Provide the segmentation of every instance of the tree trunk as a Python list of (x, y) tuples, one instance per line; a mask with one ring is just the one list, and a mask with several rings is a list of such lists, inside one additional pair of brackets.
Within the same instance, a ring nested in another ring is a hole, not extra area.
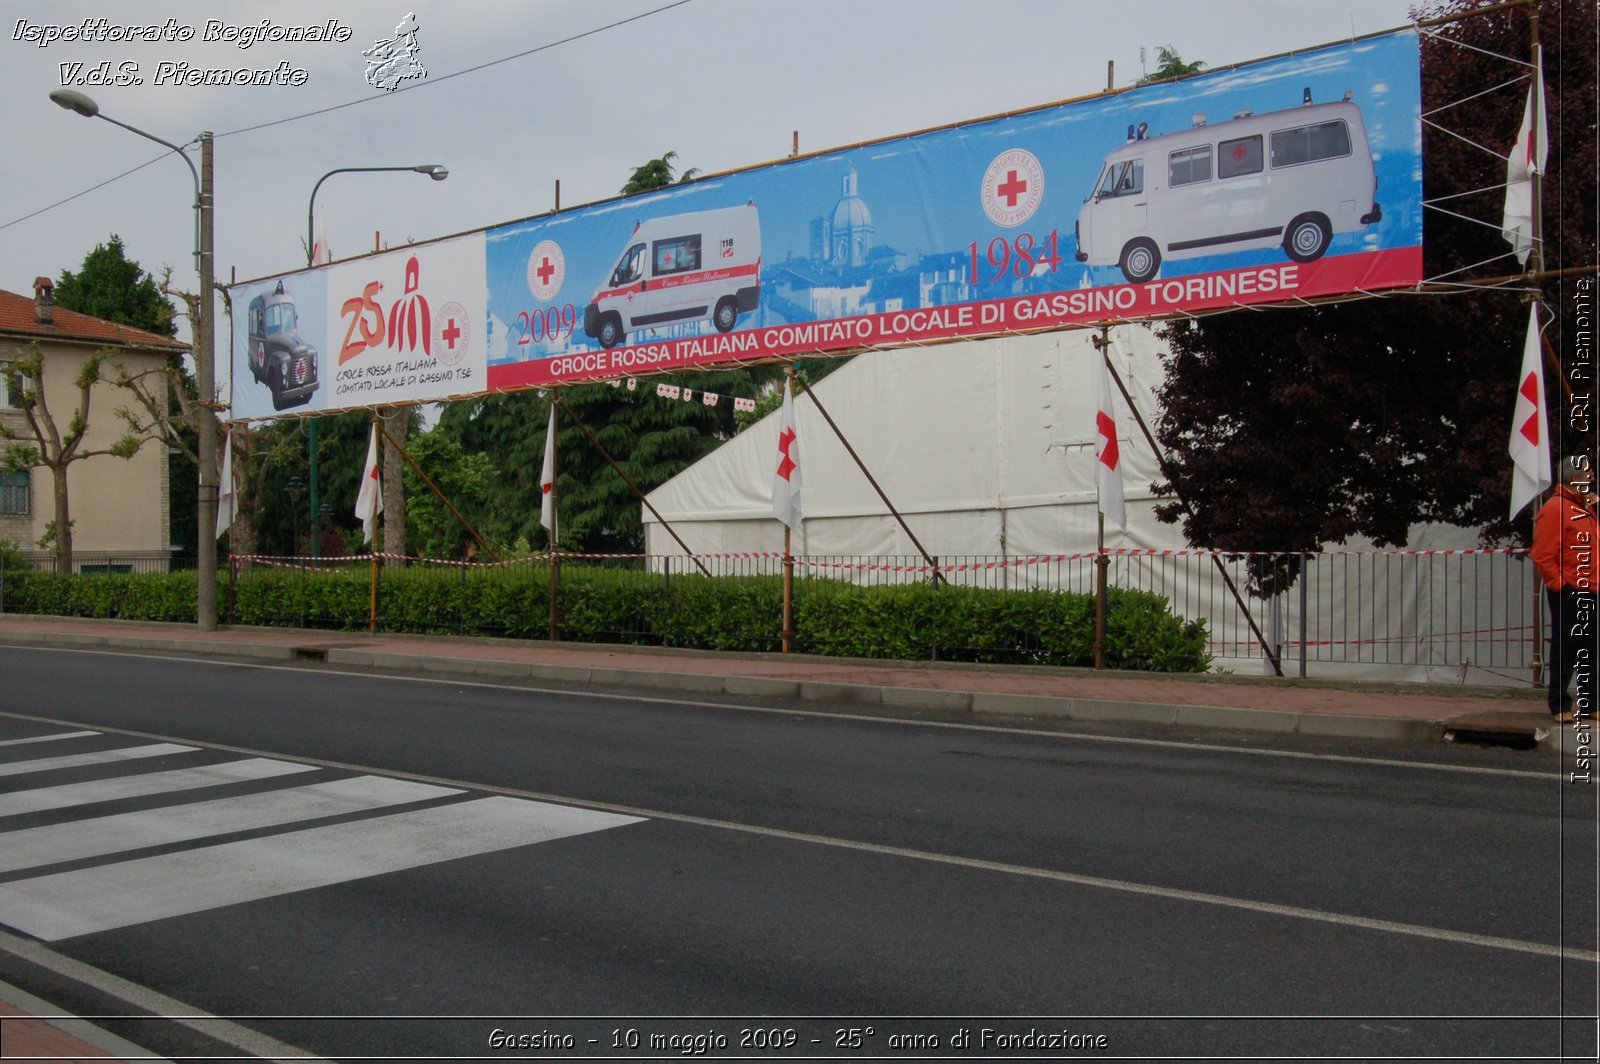
[(55, 520), (55, 535), (54, 544), (57, 573), (71, 573), (73, 569), (73, 546), (66, 467), (52, 467)]
[[(233, 427), (233, 470), (235, 478), (234, 518), (229, 530), (231, 553), (236, 556), (254, 555), (257, 551), (255, 522), (259, 509), (259, 473), (253, 460), (253, 438), (248, 429), (241, 424)], [(217, 462), (220, 471), (222, 458), (219, 450)], [(222, 485), (219, 490), (227, 491), (227, 485)]]
[[(400, 556), (406, 555), (406, 506), (403, 477), (404, 459), (397, 448), (386, 443), (383, 449), (382, 472), (382, 490), (384, 506), (382, 520), (385, 554)], [(384, 429), (390, 439), (403, 446), (406, 439), (410, 415), (410, 407), (397, 407), (379, 413)], [(404, 564), (396, 556), (385, 563), (391, 567)]]

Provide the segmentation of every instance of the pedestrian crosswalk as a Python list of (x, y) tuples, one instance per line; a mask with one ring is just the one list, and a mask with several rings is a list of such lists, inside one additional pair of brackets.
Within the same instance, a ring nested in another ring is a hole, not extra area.
[[(637, 823), (636, 817), (500, 796), (478, 797), (460, 789), (365, 774), (304, 782), (312, 766), (256, 757), (180, 768), (146, 767), (146, 759), (181, 754), (212, 756), (194, 747), (163, 743), (74, 751), (76, 743), (107, 741), (96, 732), (59, 732), (0, 744), (0, 923), (43, 940), (53, 941)], [(93, 778), (63, 780), (53, 774), (87, 769)]]
[(150, 745), (45, 758), (34, 762), (0, 763), (0, 776), (6, 776), (68, 768), (165, 756), (177, 753), (191, 752), (194, 748), (171, 743), (160, 743)]

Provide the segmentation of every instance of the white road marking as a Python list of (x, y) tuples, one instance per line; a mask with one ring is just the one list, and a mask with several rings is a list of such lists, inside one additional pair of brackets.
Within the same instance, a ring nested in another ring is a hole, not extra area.
[[(586, 800), (319, 759), (306, 759), (310, 764), (349, 771), (380, 772), (399, 778), (480, 790), (537, 802), (554, 802), (622, 815), (627, 823), (650, 818), (811, 844), (1043, 879), (1135, 894), (1237, 909), (1349, 927), (1600, 965), (1600, 953), (1546, 943), (1505, 938), (1160, 886), (883, 845), (623, 805)], [(963, 731), (1035, 736), (1067, 741), (1078, 740), (1265, 756), (1547, 780), (1560, 779), (1557, 774), (1336, 755), (1327, 755), (1038, 730), (825, 713), (804, 710), (756, 708), (757, 712)], [(587, 692), (465, 680), (318, 670), (318, 674), (483, 689), (700, 707), (751, 712), (750, 707), (683, 699)], [(165, 660), (181, 660), (192, 664), (302, 672), (299, 668), (159, 655)], [(74, 726), (77, 722), (12, 713), (0, 715), (61, 726)], [(95, 653), (110, 656), (151, 657), (117, 652), (28, 647), (64, 653)], [(246, 754), (259, 753), (249, 748), (208, 743), (207, 748)], [(131, 730), (107, 729), (116, 733), (147, 738), (159, 737)]]
[[(386, 776), (442, 786), (484, 791), (536, 804), (555, 803), (549, 807), (577, 814), (590, 811), (612, 814), (619, 818), (614, 826), (647, 820), (665, 821), (807, 844), (987, 871), (1185, 902), (1223, 907), (1366, 930), (1600, 965), (1600, 952), (1570, 948), (1554, 944), (1501, 937), (1313, 909), (1050, 869), (1005, 863), (715, 819), (668, 811), (602, 802), (417, 774), (378, 769), (349, 763), (308, 759), (308, 763), (325, 768), (361, 772), (383, 772)], [(0, 893), (0, 922), (16, 926), (4, 908), (5, 896)], [(241, 753), (254, 752), (241, 748), (223, 747)]]
[[(41, 944), (0, 931), (0, 950), (120, 1000), (136, 1011), (180, 1025), (237, 1048), (254, 1058), (298, 1064), (331, 1064), (321, 1058), (228, 1020), (221, 1019), (196, 1007), (77, 960), (55, 952)], [(49, 1011), (42, 1010), (35, 1015), (50, 1016)], [(129, 1056), (129, 1060), (149, 1058)]]
[(282, 895), (638, 822), (641, 818), (503, 797), (491, 798), (178, 852), (0, 884), (0, 922), (39, 939), (51, 941)]
[(93, 818), (66, 825), (55, 825), (0, 833), (0, 872), (10, 872), (262, 828), (381, 808), (462, 793), (455, 789), (371, 776), (366, 776), (267, 792)]
[(167, 743), (160, 743), (155, 745), (117, 749), (16, 762), (0, 763), (0, 776), (8, 776), (51, 771), (60, 769), (121, 762), (137, 759), (165, 756), (177, 753), (195, 752), (196, 747)]
[(164, 793), (266, 779), (286, 775), (314, 771), (316, 767), (259, 757), (251, 757), (244, 760), (208, 766), (68, 784), (0, 794), (0, 817), (30, 813)]
[(97, 736), (101, 732), (84, 730), (6, 740), (0, 741), (0, 747), (19, 745)]

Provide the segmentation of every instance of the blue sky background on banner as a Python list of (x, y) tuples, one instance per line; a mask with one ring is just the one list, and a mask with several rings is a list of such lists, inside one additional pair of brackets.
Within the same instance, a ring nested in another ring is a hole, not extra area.
[[(1213, 126), (1246, 107), (1258, 115), (1298, 107), (1306, 87), (1317, 103), (1337, 102), (1348, 89), (1363, 114), (1378, 180), (1383, 220), (1361, 232), (1336, 236), (1328, 254), (1421, 245), (1420, 93), (1416, 35), (1405, 32), (1308, 51), (1234, 69), (1004, 118), (901, 138), (740, 172), (643, 196), (493, 228), (487, 235), (491, 365), (598, 348), (578, 327), (553, 344), (518, 315), (581, 323), (584, 307), (610, 274), (636, 223), (651, 218), (755, 202), (760, 212), (762, 249), (762, 308), (739, 319), (738, 330), (805, 319), (810, 310), (774, 300), (778, 275), (786, 266), (827, 284), (841, 273), (812, 261), (812, 222), (833, 212), (852, 168), (874, 229), (871, 241), (898, 253), (895, 265), (912, 270), (938, 256), (965, 275), (976, 243), (981, 273), (989, 271), (985, 253), (992, 238), (1029, 233), (1040, 251), (1054, 230), (1060, 265), (1018, 284), (982, 285), (976, 299), (1124, 283), (1116, 266), (1091, 268), (1074, 261), (1073, 223), (1099, 176), (1105, 155), (1125, 143), (1128, 125), (1148, 121), (1151, 136), (1187, 129), (1195, 112), (1205, 112)], [(984, 171), (996, 155), (1010, 147), (1026, 147), (1043, 165), (1045, 195), (1034, 215), (1014, 229), (1004, 229), (986, 217), (979, 196)], [(1287, 261), (1277, 247), (1163, 262), (1159, 276), (1166, 278)], [(528, 281), (528, 254), (544, 239), (557, 241), (566, 260), (561, 290), (546, 302), (535, 299)], [(712, 333), (710, 322), (674, 327), (672, 336)], [(636, 332), (629, 344), (661, 336)], [(905, 305), (918, 306), (914, 286)], [(881, 262), (869, 272), (893, 272)]]

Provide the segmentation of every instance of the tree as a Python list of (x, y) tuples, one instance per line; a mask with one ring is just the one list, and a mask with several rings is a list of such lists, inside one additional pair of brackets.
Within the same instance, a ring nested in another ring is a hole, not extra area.
[[(1486, 544), (1526, 535), (1526, 521), (1514, 530), (1507, 518), (1510, 467), (1505, 449), (1529, 308), (1515, 287), (1422, 298), (1406, 294), (1312, 308), (1220, 315), (1166, 326), (1170, 347), (1156, 433), (1168, 457), (1161, 520), (1179, 522), (1193, 544), (1231, 550), (1298, 551), (1365, 535), (1381, 546), (1404, 545), (1413, 523), (1442, 522), (1481, 528)], [(1452, 23), (1422, 41), (1423, 110), (1488, 93), (1441, 116), (1453, 132), (1424, 127), (1424, 197), (1431, 202), (1447, 198), (1452, 214), (1429, 210), (1424, 217), (1424, 274), (1462, 280), (1515, 273), (1519, 268), (1498, 232), (1505, 161), (1520, 124), (1528, 87), (1511, 64), (1489, 53), (1522, 57), (1529, 51), (1527, 12), (1515, 8)], [(1552, 146), (1545, 185), (1547, 270), (1594, 264), (1596, 220), (1593, 189), (1595, 69), (1594, 0), (1552, 0), (1541, 7)], [(1556, 351), (1571, 350), (1563, 338), (1578, 327), (1569, 281), (1551, 279), (1540, 287), (1545, 306), (1558, 314), (1550, 336)], [(1279, 586), (1293, 572), (1257, 565), (1253, 575), (1264, 590)], [(1479, 0), (1450, 0), (1417, 13), (1425, 17), (1482, 6)], [(1594, 436), (1569, 429), (1561, 443), (1567, 450), (1593, 450)], [(1563, 42), (1581, 61), (1560, 61)], [(1552, 401), (1563, 386), (1549, 373)]]
[(494, 470), (484, 489), (484, 521), (474, 523), (495, 546), (523, 541), (531, 545), (545, 542), (539, 522), (540, 476), (549, 397), (530, 391), (480, 396), (445, 404), (433, 431), (465, 453), (486, 456)]
[[(198, 550), (197, 496), (199, 418), (206, 409), (199, 399), (197, 383), (180, 356), (172, 356), (159, 367), (133, 373), (118, 365), (114, 381), (133, 396), (134, 408), (120, 407), (115, 412), (138, 437), (158, 439), (173, 452), (170, 477), (169, 524), (173, 543), (193, 542)], [(141, 283), (154, 283), (162, 305), (168, 309), (168, 326), (175, 333), (168, 300), (176, 296), (184, 305), (188, 319), (194, 322), (199, 310), (199, 295), (171, 287), (171, 266), (167, 266), (158, 284), (147, 277)], [(242, 553), (252, 553), (253, 547), (247, 525), (231, 538), (232, 545)], [(216, 463), (220, 471), (224, 437), (218, 433)], [(253, 502), (242, 497), (241, 510), (253, 508)], [(180, 475), (172, 466), (182, 465), (190, 475)]]
[[(602, 383), (563, 387), (559, 396), (571, 414), (557, 413), (557, 492), (562, 547), (596, 552), (637, 552), (644, 546), (640, 501), (571, 417), (577, 416), (641, 491), (649, 492), (731, 437), (735, 430), (731, 406), (726, 400), (707, 407), (699, 398), (706, 391), (752, 398), (758, 389), (757, 373), (776, 374), (772, 369), (674, 374), (674, 383), (695, 393), (692, 402), (658, 397), (652, 384), (643, 384), (635, 391)], [(481, 397), (446, 405), (436, 430), (469, 454), (487, 454), (495, 469), (484, 495), (487, 513), (483, 522), (468, 516), (492, 544), (549, 545), (547, 532), (539, 523), (540, 482), (550, 399), (547, 394), (525, 392)]]
[(486, 454), (469, 452), (438, 427), (413, 435), (407, 451), (455, 508), (456, 514), (443, 504), (412, 467), (405, 470), (406, 490), (413, 503), (407, 509), (409, 542), (414, 543), (420, 556), (432, 558), (466, 558), (474, 556), (478, 548), (470, 530), (456, 517), (457, 512), (475, 527), (498, 555), (510, 554), (509, 545), (504, 539), (496, 540), (488, 526), (490, 487), (495, 478), (495, 466)]
[(1143, 85), (1197, 73), (1206, 65), (1204, 61), (1185, 62), (1176, 50), (1170, 46), (1160, 46), (1158, 50), (1159, 65), (1156, 70), (1142, 77), (1134, 84)]
[[(328, 516), (305, 514), (306, 496), (302, 493), (309, 480), (308, 420), (283, 419), (244, 431), (235, 424), (234, 468), (239, 489), (232, 535), (234, 554), (259, 553), (280, 556), (304, 554), (312, 537), (317, 536), (321, 556), (343, 555), (360, 544), (360, 523), (353, 512), (371, 430), (370, 411), (358, 411), (318, 416), (318, 449), (321, 507)], [(291, 482), (298, 477), (302, 494), (292, 500)]]
[(107, 242), (96, 247), (86, 255), (78, 273), (65, 269), (55, 283), (54, 296), (57, 306), (168, 337), (176, 335), (174, 310), (157, 281), (126, 255), (120, 236), (112, 234)]
[(692, 168), (685, 171), (679, 176), (674, 176), (676, 152), (668, 151), (661, 157), (649, 161), (636, 168), (620, 191), (625, 196), (668, 186), (675, 183), (685, 183), (693, 180), (699, 173), (698, 169)]
[[(49, 470), (53, 481), (54, 515), (46, 540), (55, 552), (59, 569), (71, 570), (74, 541), (66, 472), (72, 463), (105, 454), (130, 459), (150, 435), (130, 419), (127, 432), (113, 444), (99, 448), (85, 447), (93, 390), (112, 373), (119, 379), (128, 376), (111, 350), (101, 349), (83, 359), (71, 381), (77, 396), (69, 411), (52, 409), (45, 356), (35, 344), (29, 355), (12, 366), (23, 384), (20, 406), (27, 427), (21, 433), (0, 426), (0, 439), (7, 441), (0, 451), (0, 462), (13, 471), (39, 465)], [(59, 307), (164, 336), (176, 334), (172, 308), (153, 278), (127, 256), (121, 239), (114, 234), (86, 255), (77, 274), (66, 269), (54, 285), (54, 300)]]
[[(581, 385), (563, 390), (561, 397), (568, 410), (582, 421), (640, 491), (648, 493), (735, 435), (732, 408), (726, 401), (708, 407), (698, 398), (707, 391), (748, 397), (754, 394), (752, 370), (719, 372), (674, 373), (673, 384), (693, 391), (693, 401), (673, 400), (657, 396), (652, 385), (633, 392), (603, 384)], [(636, 552), (645, 548), (640, 503), (623, 480), (570, 418), (558, 411), (558, 498), (562, 544), (599, 552)]]
[(58, 571), (72, 570), (73, 533), (68, 490), (67, 473), (71, 463), (106, 454), (129, 460), (142, 446), (144, 439), (131, 431), (107, 448), (84, 447), (93, 390), (102, 381), (106, 363), (114, 353), (103, 348), (85, 357), (73, 379), (77, 397), (64, 428), (51, 407), (44, 356), (35, 343), (27, 356), (12, 363), (12, 370), (22, 379), (21, 395), (16, 398), (27, 428), (20, 433), (0, 423), (0, 440), (6, 441), (0, 452), (0, 465), (13, 472), (39, 466), (49, 469), (53, 482), (54, 519), (45, 540), (56, 555)]
[[(407, 509), (408, 483), (406, 462), (399, 449), (406, 447), (410, 432), (420, 418), (416, 408), (407, 406), (379, 410), (379, 416), (386, 438), (382, 444), (381, 479), (384, 507), (382, 518), (384, 552), (391, 555), (405, 555), (407, 551)], [(397, 557), (387, 563), (393, 565), (403, 564)]]

